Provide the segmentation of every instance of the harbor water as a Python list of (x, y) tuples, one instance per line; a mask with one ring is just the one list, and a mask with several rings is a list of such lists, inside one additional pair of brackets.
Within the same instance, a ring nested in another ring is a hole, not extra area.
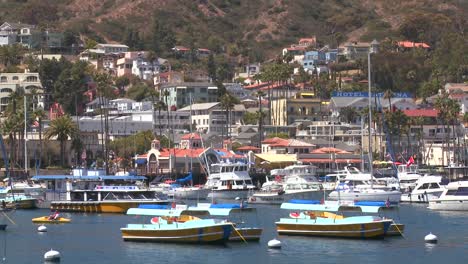
[[(7, 230), (0, 232), (0, 251), (2, 255), (3, 263), (44, 263), (43, 259), (44, 253), (51, 249), (59, 251), (62, 256), (61, 263), (199, 263), (372, 263), (415, 263), (468, 263), (468, 212), (432, 212), (423, 205), (402, 204), (399, 210), (399, 220), (406, 225), (404, 237), (393, 237), (380, 240), (355, 240), (276, 235), (274, 222), (287, 214), (276, 206), (258, 205), (256, 218), (259, 226), (265, 228), (260, 242), (238, 243), (229, 243), (225, 245), (203, 245), (123, 242), (119, 229), (129, 223), (140, 223), (148, 219), (142, 216), (131, 216), (115, 214), (95, 214), (65, 213), (61, 215), (72, 219), (72, 224), (54, 225), (47, 225), (48, 231), (44, 233), (37, 232), (38, 225), (32, 224), (32, 218), (49, 214), (49, 210), (42, 209), (32, 210), (19, 210), (9, 215), (16, 224), (9, 223)], [(276, 237), (283, 243), (282, 249), (268, 249), (267, 242)], [(431, 232), (439, 237), (439, 244), (426, 244), (423, 237)]]

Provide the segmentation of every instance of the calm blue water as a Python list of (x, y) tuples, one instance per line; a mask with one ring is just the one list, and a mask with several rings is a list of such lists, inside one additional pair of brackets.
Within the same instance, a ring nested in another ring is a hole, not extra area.
[[(125, 242), (121, 239), (119, 228), (128, 223), (142, 222), (145, 218), (132, 216), (107, 214), (62, 214), (72, 218), (73, 223), (66, 225), (48, 225), (48, 233), (37, 233), (37, 226), (31, 223), (32, 218), (49, 214), (48, 210), (17, 211), (11, 217), (18, 225), (9, 225), (6, 232), (0, 233), (0, 258), (6, 256), (4, 263), (43, 263), (43, 254), (51, 248), (60, 251), (62, 255), (62, 263), (244, 263), (385, 263), (439, 263), (468, 263), (468, 213), (444, 212), (433, 212), (421, 205), (402, 205), (400, 209), (400, 219), (406, 226), (405, 238), (387, 238), (383, 240), (354, 240), (279, 236), (283, 244), (282, 250), (273, 250), (266, 248), (267, 241), (275, 237), (274, 221), (284, 214), (277, 206), (259, 206), (257, 211), (259, 224), (264, 227), (264, 235), (259, 243), (230, 243), (226, 246), (187, 245)], [(439, 244), (427, 246), (422, 238), (431, 231), (439, 236)]]

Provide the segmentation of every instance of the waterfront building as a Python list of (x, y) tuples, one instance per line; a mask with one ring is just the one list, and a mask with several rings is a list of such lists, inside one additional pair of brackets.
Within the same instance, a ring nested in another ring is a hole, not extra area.
[(298, 92), (293, 97), (287, 98), (280, 98), (273, 100), (271, 104), (272, 114), (272, 124), (283, 126), (294, 123), (299, 120), (307, 120), (312, 121), (327, 120), (330, 114), (329, 113), (328, 102), (318, 98), (310, 91), (305, 92)]

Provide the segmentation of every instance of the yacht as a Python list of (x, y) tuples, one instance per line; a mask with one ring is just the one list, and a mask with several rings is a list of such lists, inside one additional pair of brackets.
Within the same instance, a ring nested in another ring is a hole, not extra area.
[(439, 198), (445, 189), (441, 184), (442, 178), (441, 176), (432, 176), (426, 175), (417, 180), (416, 185), (414, 188), (409, 187), (408, 193), (403, 193), (401, 197), (401, 202), (414, 202), (427, 203), (435, 199)]
[(345, 167), (348, 173), (343, 181), (340, 181), (335, 190), (330, 193), (328, 197), (331, 200), (358, 201), (389, 201), (393, 203), (398, 203), (401, 197), (401, 193), (397, 188), (388, 186), (386, 182), (378, 181), (368, 173), (361, 173), (356, 167)]
[(283, 169), (273, 170), (272, 169), (271, 174), (275, 179), (274, 181), (268, 180), (262, 185), (262, 189), (250, 195), (248, 199), (249, 203), (276, 204), (280, 204), (291, 199), (320, 199), (324, 198), (323, 188), (321, 184), (314, 175), (316, 175), (316, 167), (309, 165), (292, 165)]
[(468, 211), (468, 181), (458, 181), (456, 182), (452, 182), (448, 184), (446, 188), (440, 196), (439, 198), (429, 201), (429, 209), (436, 210), (459, 211)]
[(179, 179), (175, 180), (168, 180), (164, 182), (154, 185), (150, 185), (151, 190), (162, 193), (166, 195), (170, 198), (178, 200), (202, 200), (206, 199), (209, 192), (210, 191), (202, 186), (198, 185), (194, 186), (190, 185), (184, 185), (188, 182), (192, 182), (192, 175), (190, 172), (189, 175), (184, 178)]
[(207, 197), (209, 199), (234, 199), (238, 198), (243, 199), (247, 199), (249, 192), (257, 187), (253, 184), (248, 172), (248, 168), (247, 164), (241, 163), (216, 163), (211, 165), (210, 172), (206, 183), (205, 184), (204, 188), (209, 190)]
[(417, 182), (423, 175), (419, 173), (418, 172), (418, 165), (412, 164), (408, 166), (406, 164), (402, 164), (397, 166), (397, 173), (400, 184), (400, 188), (403, 192), (407, 192), (411, 189), (412, 190), (414, 190), (417, 184)]

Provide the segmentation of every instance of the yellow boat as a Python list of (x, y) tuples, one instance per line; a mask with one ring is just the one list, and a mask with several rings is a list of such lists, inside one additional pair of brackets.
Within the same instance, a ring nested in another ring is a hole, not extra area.
[(53, 219), (49, 216), (44, 216), (40, 217), (34, 218), (32, 220), (33, 223), (46, 223), (53, 224), (70, 223), (71, 221), (71, 219), (62, 217), (58, 217), (54, 219)]
[(333, 212), (341, 212), (378, 213), (382, 208), (381, 204), (371, 203), (370, 202), (359, 204), (358, 203), (345, 205), (337, 203), (322, 203), (318, 201), (294, 200), (287, 203), (283, 203), (281, 207), (283, 209), (305, 211), (301, 212), (290, 213), (290, 218), (282, 218), (276, 223), (278, 234), (319, 236), (357, 238), (376, 238), (391, 235), (402, 234), (403, 225), (396, 225), (394, 220), (375, 216), (342, 216)]
[[(151, 224), (129, 224), (125, 227), (121, 228), (122, 238), (126, 241), (142, 241), (163, 242), (186, 243), (222, 243), (228, 240), (233, 228), (233, 223), (211, 219), (200, 219), (196, 217), (181, 217), (182, 215), (187, 214), (186, 209), (173, 208), (169, 209), (154, 209), (132, 208), (128, 210), (127, 215), (137, 215), (158, 216), (152, 218)], [(196, 212), (200, 214), (203, 212)]]

